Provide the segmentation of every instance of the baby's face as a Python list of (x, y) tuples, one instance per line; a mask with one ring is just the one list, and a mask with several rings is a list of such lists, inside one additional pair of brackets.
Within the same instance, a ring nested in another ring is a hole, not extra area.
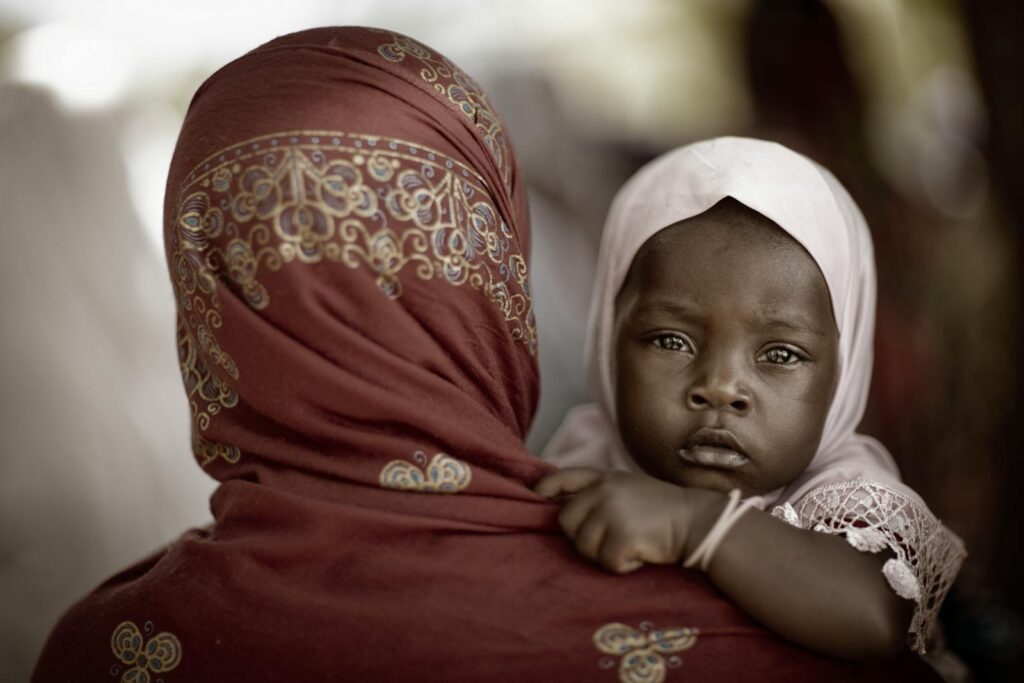
[(826, 282), (807, 251), (772, 222), (737, 203), (727, 201), (698, 216), (659, 232), (639, 250), (616, 301), (615, 348), (616, 408), (623, 442), (637, 463), (653, 476), (682, 485), (726, 491), (739, 487), (745, 495), (763, 494), (793, 481), (807, 467), (817, 449), (837, 377), (838, 336)]

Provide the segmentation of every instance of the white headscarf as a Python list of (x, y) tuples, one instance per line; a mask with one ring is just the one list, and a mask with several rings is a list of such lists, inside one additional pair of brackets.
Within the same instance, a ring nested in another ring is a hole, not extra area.
[(809, 252), (826, 279), (839, 333), (839, 379), (816, 454), (807, 469), (788, 486), (756, 498), (758, 508), (799, 500), (804, 494), (824, 484), (864, 478), (890, 486), (924, 505), (912, 490), (902, 485), (894, 459), (878, 441), (855, 431), (863, 415), (870, 383), (876, 296), (876, 280), (871, 237), (862, 213), (829, 170), (777, 143), (745, 138), (723, 137), (688, 145), (665, 154), (639, 170), (616, 195), (604, 229), (590, 313), (586, 362), (588, 386), (597, 402), (572, 409), (544, 452), (544, 458), (559, 466), (585, 465), (641, 472), (622, 444), (616, 428), (613, 344), (614, 302), (637, 251), (655, 232), (703, 212), (725, 197), (731, 197), (775, 222)]

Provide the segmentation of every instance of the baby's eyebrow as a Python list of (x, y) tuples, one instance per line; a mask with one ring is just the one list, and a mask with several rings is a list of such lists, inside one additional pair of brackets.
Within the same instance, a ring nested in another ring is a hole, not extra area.
[(667, 314), (681, 318), (700, 320), (704, 317), (697, 313), (693, 307), (682, 301), (667, 299), (660, 299), (641, 303), (634, 311), (635, 315), (640, 316), (662, 314)]
[(812, 334), (819, 337), (827, 337), (826, 333), (818, 329), (811, 323), (802, 316), (797, 315), (792, 317), (782, 317), (775, 315), (758, 316), (754, 322), (762, 328), (781, 329), (798, 332), (804, 332)]

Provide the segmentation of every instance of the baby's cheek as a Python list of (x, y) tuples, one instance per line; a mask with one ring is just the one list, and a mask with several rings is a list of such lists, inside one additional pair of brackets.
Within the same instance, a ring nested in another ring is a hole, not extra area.
[(775, 444), (770, 450), (772, 457), (765, 469), (765, 478), (771, 480), (768, 484), (775, 488), (791, 483), (807, 468), (816, 453), (820, 428), (814, 424), (797, 422), (776, 435)]

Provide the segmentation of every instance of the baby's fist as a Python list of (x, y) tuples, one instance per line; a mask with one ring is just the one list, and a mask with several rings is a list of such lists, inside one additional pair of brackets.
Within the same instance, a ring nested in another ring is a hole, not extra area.
[(636, 570), (645, 563), (668, 564), (679, 562), (684, 549), (692, 515), (692, 497), (689, 490), (640, 474), (581, 467), (562, 469), (542, 479), (535, 488), (536, 492), (548, 498), (569, 496), (559, 516), (560, 526), (582, 555), (615, 573), (625, 573)]

